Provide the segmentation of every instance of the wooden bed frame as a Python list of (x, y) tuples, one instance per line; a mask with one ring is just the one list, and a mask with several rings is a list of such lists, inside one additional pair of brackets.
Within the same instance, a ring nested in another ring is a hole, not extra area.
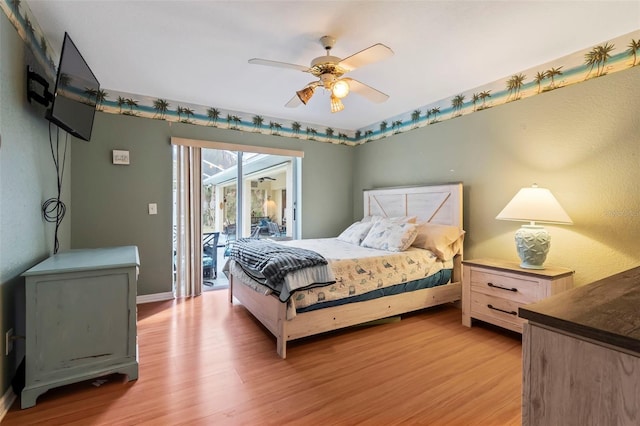
[[(460, 300), (461, 296), (462, 266), (462, 251), (454, 259), (453, 274), (449, 284), (386, 297), (316, 310), (298, 314), (291, 320), (286, 319), (286, 304), (281, 302), (277, 296), (261, 294), (242, 284), (242, 280), (230, 273), (229, 298), (231, 304), (234, 297), (275, 336), (277, 341), (277, 353), (282, 358), (286, 358), (286, 345), (289, 341), (346, 327)], [(418, 222), (428, 221), (434, 223), (452, 225), (462, 228), (462, 183), (417, 187), (380, 189), (364, 191), (364, 215), (376, 215), (388, 217), (401, 216), (417, 216)]]

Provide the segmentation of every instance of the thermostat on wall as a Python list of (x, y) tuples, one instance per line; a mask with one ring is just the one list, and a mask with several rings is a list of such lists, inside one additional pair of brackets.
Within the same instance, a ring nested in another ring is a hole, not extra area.
[(121, 150), (114, 150), (112, 151), (113, 155), (113, 164), (128, 165), (130, 164), (129, 157), (129, 151)]

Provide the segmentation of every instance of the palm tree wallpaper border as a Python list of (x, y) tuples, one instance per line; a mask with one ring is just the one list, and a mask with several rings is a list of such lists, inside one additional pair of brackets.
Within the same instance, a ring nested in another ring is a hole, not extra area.
[[(542, 65), (512, 75), (474, 89), (464, 91), (446, 98), (356, 130), (321, 128), (315, 125), (273, 117), (268, 117), (245, 112), (228, 110), (215, 106), (206, 106), (103, 89), (86, 95), (96, 97), (96, 109), (106, 113), (127, 115), (204, 126), (354, 146), (396, 134), (420, 128), (540, 94), (640, 65), (640, 29)], [(52, 50), (27, 5), (20, 0), (0, 0), (0, 7), (30, 48), (51, 79), (55, 78), (56, 73)]]

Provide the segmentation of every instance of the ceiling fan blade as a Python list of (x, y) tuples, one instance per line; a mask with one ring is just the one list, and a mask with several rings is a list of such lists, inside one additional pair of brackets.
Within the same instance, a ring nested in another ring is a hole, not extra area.
[(381, 103), (385, 101), (390, 97), (386, 94), (363, 83), (357, 80), (349, 78), (343, 78), (349, 83), (350, 91), (364, 97), (373, 102), (377, 103)]
[(394, 52), (388, 47), (382, 44), (378, 43), (352, 55), (342, 60), (339, 64), (340, 67), (348, 71), (351, 71), (355, 69), (387, 58), (393, 56)]
[(309, 72), (310, 71), (309, 67), (300, 65), (282, 62), (263, 59), (257, 58), (253, 58), (248, 61), (248, 63), (253, 64), (268, 66), (281, 68), (285, 68), (294, 69), (305, 72)]

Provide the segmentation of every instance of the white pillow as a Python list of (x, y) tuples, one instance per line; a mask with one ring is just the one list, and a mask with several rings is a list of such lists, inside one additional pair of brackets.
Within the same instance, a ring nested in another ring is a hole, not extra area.
[(337, 237), (337, 239), (343, 241), (353, 244), (360, 245), (368, 233), (372, 226), (374, 222), (354, 222)]
[(409, 223), (394, 223), (390, 221), (382, 220), (374, 223), (361, 245), (365, 247), (373, 248), (383, 250), (399, 252), (404, 251), (409, 248), (416, 237), (417, 233), (417, 225)]
[(417, 235), (411, 246), (431, 250), (439, 259), (447, 261), (451, 259), (461, 250), (464, 237), (465, 231), (455, 226), (428, 223), (427, 222), (417, 224)]

